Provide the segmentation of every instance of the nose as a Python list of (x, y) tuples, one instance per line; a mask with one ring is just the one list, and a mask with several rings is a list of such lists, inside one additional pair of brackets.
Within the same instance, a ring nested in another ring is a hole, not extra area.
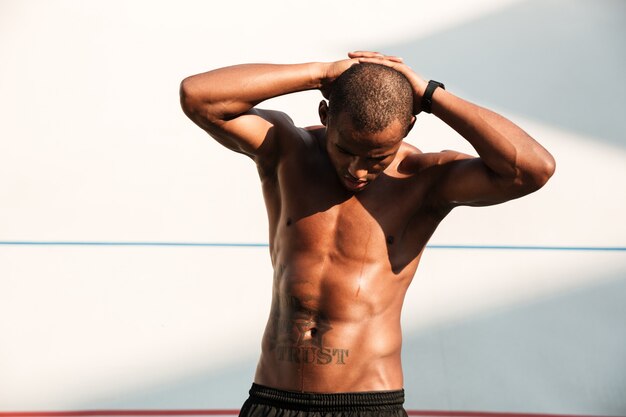
[(364, 162), (362, 158), (355, 157), (351, 161), (348, 167), (348, 171), (350, 175), (359, 180), (364, 180), (368, 173), (368, 167)]

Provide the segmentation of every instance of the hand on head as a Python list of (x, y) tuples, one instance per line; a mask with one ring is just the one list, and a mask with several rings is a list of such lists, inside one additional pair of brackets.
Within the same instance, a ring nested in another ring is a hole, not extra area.
[(363, 59), (379, 59), (388, 60), (394, 62), (403, 63), (403, 58), (395, 56), (385, 55), (381, 53), (377, 52), (363, 51), (355, 51), (353, 52), (349, 52), (348, 55), (351, 58), (360, 60)]
[(361, 63), (370, 63), (382, 65), (392, 68), (403, 74), (408, 80), (413, 88), (415, 108), (413, 114), (418, 114), (421, 110), (420, 104), (422, 96), (428, 83), (408, 66), (406, 65), (401, 57), (386, 55), (378, 52), (364, 51), (356, 51), (348, 53), (349, 58), (331, 63), (327, 66), (326, 76), (323, 81), (320, 90), (325, 98), (329, 98), (331, 84), (336, 78), (353, 65)]

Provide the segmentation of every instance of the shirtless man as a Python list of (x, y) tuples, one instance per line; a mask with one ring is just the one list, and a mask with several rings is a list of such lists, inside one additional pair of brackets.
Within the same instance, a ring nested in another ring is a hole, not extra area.
[[(353, 52), (348, 59), (330, 63), (312, 63), (289, 65), (251, 64), (223, 68), (186, 78), (181, 85), (181, 104), (187, 116), (225, 147), (250, 157), (257, 165), (268, 214), (270, 253), (274, 271), (272, 305), (262, 343), (262, 350), (250, 396), (241, 411), (242, 416), (293, 415), (298, 412), (358, 412), (365, 414), (404, 416), (400, 318), (404, 296), (417, 268), (425, 245), (441, 220), (457, 205), (479, 206), (497, 204), (531, 193), (544, 185), (554, 172), (555, 162), (551, 155), (524, 131), (504, 117), (455, 96), (440, 83), (424, 81), (399, 58), (372, 52)], [(430, 112), (454, 129), (474, 147), (479, 158), (453, 151), (425, 153), (403, 141), (421, 111)], [(262, 101), (276, 96), (318, 88), (324, 97), (318, 108), (322, 126), (298, 128), (285, 113), (256, 108)]]

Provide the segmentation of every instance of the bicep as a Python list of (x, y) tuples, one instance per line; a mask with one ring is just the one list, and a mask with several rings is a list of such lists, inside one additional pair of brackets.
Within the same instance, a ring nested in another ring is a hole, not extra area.
[(275, 139), (273, 136), (276, 128), (274, 118), (270, 116), (267, 112), (252, 109), (234, 118), (227, 120), (219, 120), (215, 121), (203, 120), (198, 124), (212, 137), (221, 144), (230, 149), (247, 155), (253, 157), (262, 151), (262, 146), (269, 147)]
[(212, 120), (202, 117), (192, 117), (192, 120), (202, 128), (218, 142), (227, 148), (254, 158), (268, 154), (274, 154), (277, 149), (278, 133), (296, 129), (290, 118), (282, 112), (256, 109), (254, 108), (233, 118), (225, 120)]
[(472, 206), (484, 206), (498, 204), (519, 197), (523, 195), (515, 185), (514, 180), (500, 177), (493, 172), (480, 158), (462, 154), (456, 154), (438, 167), (438, 174), (434, 186), (434, 193), (442, 203), (453, 206), (465, 205)]
[(263, 110), (241, 104), (239, 108), (231, 103), (215, 102), (201, 98), (196, 94), (192, 94), (185, 80), (181, 86), (181, 105), (184, 112), (193, 122), (204, 130), (219, 143), (231, 150), (247, 155), (258, 163), (268, 166), (272, 166), (279, 149), (278, 139), (296, 130), (291, 120), (286, 114), (277, 111)]

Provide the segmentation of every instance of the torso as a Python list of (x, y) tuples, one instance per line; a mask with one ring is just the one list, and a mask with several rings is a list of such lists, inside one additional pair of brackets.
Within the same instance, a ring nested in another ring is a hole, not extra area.
[(422, 171), (407, 173), (397, 167), (406, 158), (419, 158), (419, 151), (404, 143), (394, 161), (380, 177), (358, 194), (350, 194), (340, 183), (321, 145), (323, 130), (311, 130), (302, 134), (283, 155), (274, 173), (261, 173), (270, 227), (270, 248), (274, 270), (272, 307), (262, 343), (262, 352), (255, 379), (255, 383), (287, 390), (314, 392), (351, 392), (401, 389), (403, 385), (400, 354), (401, 344), (400, 314), (405, 293), (417, 268), (423, 248), (446, 212), (432, 209), (427, 199), (432, 176)]

